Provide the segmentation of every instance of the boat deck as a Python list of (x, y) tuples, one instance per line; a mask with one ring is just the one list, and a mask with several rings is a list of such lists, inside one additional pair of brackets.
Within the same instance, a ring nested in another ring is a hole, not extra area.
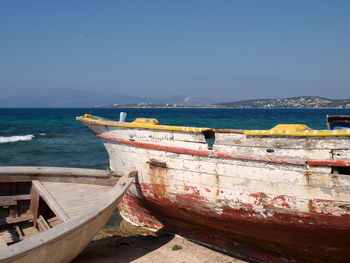
[(42, 184), (49, 193), (70, 218), (74, 218), (91, 209), (95, 207), (99, 200), (105, 197), (106, 193), (112, 188), (109, 186), (103, 186), (99, 185), (70, 183), (54, 182), (43, 182)]

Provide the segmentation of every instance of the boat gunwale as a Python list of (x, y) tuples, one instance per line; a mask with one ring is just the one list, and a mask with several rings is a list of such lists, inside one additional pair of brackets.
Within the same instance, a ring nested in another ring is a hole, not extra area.
[(25, 166), (0, 166), (0, 176), (3, 175), (34, 175), (57, 176), (63, 176), (86, 177), (99, 177), (106, 178), (111, 176), (111, 173), (105, 170), (96, 169), (78, 168), (57, 167)]
[(152, 124), (138, 123), (128, 122), (120, 122), (111, 120), (103, 119), (94, 119), (89, 117), (79, 116), (80, 117), (76, 117), (76, 120), (86, 124), (92, 124), (106, 126), (122, 127), (129, 128), (137, 128), (146, 129), (157, 130), (178, 131), (182, 132), (201, 133), (207, 131), (211, 131), (214, 129), (203, 127), (197, 127), (175, 126), (168, 125)]
[(48, 182), (57, 182), (57, 181), (69, 183), (77, 183), (88, 184), (105, 185), (109, 186), (114, 185), (121, 176), (105, 170), (94, 169), (80, 168), (52, 167), (24, 166), (0, 166), (0, 183), (9, 182), (31, 182), (32, 180), (36, 180)]
[(103, 119), (95, 119), (92, 117), (88, 117), (80, 116), (75, 119), (85, 124), (89, 124), (105, 126), (111, 126), (125, 128), (132, 128), (157, 130), (174, 131), (196, 133), (214, 132), (215, 133), (230, 133), (243, 134), (247, 136), (254, 136), (271, 137), (275, 136), (282, 137), (344, 137), (350, 137), (350, 131), (342, 130), (317, 130), (309, 129), (304, 131), (292, 130), (275, 130), (273, 127), (269, 130), (253, 130), (231, 129), (216, 129), (204, 127), (198, 127), (176, 126), (155, 124), (151, 124), (128, 122), (120, 122), (111, 120)]

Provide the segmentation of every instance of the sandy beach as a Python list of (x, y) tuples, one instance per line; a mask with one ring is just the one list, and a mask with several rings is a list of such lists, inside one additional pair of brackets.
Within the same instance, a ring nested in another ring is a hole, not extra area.
[(110, 263), (124, 263), (128, 262), (143, 263), (149, 262), (166, 263), (207, 263), (211, 262), (222, 263), (243, 263), (247, 262), (221, 253), (198, 244), (188, 240), (180, 236), (166, 233), (153, 233), (141, 228), (135, 227), (123, 221), (118, 230), (110, 229), (106, 228), (99, 233), (96, 240), (91, 242), (73, 262), (76, 263), (84, 263), (82, 262), (93, 263), (101, 262)]

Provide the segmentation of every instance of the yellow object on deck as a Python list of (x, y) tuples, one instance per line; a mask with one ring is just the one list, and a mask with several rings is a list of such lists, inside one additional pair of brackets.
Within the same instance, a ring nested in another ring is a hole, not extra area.
[(158, 120), (157, 119), (149, 118), (139, 118), (135, 119), (132, 123), (140, 123), (147, 124), (158, 125), (160, 124)]
[(302, 124), (279, 124), (269, 130), (245, 130), (244, 133), (245, 135), (262, 136), (317, 136), (350, 136), (350, 130), (315, 130), (310, 128), (306, 125)]

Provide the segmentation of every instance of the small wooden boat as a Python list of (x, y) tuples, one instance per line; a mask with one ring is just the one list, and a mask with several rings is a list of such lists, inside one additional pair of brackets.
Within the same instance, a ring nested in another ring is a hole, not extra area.
[(105, 224), (134, 179), (127, 176), (123, 177), (118, 177), (101, 170), (70, 168), (36, 167), (0, 167), (0, 262), (68, 262), (74, 259), (85, 247)]
[(327, 121), (327, 125), (329, 129), (333, 130), (350, 129), (350, 115), (327, 115), (326, 119)]
[(218, 129), (161, 125), (156, 119), (137, 119), (132, 122), (117, 122), (86, 115), (76, 118), (91, 129), (97, 137), (101, 138), (109, 154), (110, 168), (119, 174), (134, 170), (139, 171), (135, 181), (119, 205), (121, 215), (131, 223), (157, 230), (161, 228), (166, 231), (177, 233), (226, 252), (266, 262), (306, 262), (310, 263), (331, 262), (350, 262), (350, 130), (314, 130), (302, 124), (280, 124), (269, 130), (254, 130)]

